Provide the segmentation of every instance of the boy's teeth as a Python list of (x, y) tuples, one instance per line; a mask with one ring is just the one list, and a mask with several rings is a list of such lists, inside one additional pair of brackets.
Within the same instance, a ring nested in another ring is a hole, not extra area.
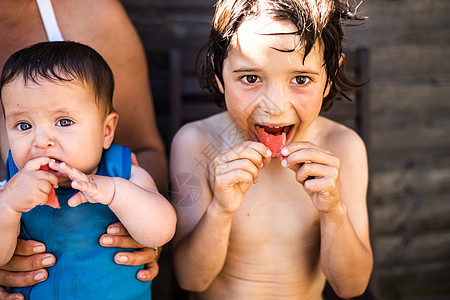
[(260, 129), (262, 129), (267, 133), (275, 135), (278, 135), (283, 133), (288, 134), (290, 130), (292, 127), (292, 125), (284, 126), (271, 126), (259, 125), (255, 125), (255, 128), (258, 133)]

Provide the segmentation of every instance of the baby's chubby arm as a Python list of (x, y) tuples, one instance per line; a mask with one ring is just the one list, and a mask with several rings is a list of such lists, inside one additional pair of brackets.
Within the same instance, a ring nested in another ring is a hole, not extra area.
[(281, 153), (287, 157), (282, 160), (283, 165), (292, 169), (296, 174), (296, 178), (310, 196), (314, 205), (319, 212), (321, 233), (321, 243), (320, 258), (321, 266), (328, 280), (338, 295), (344, 298), (350, 298), (363, 293), (371, 273), (373, 261), (369, 237), (366, 201), (366, 194), (368, 177), (367, 173), (367, 159), (364, 145), (356, 134), (348, 133), (339, 138), (338, 146), (332, 148), (334, 153), (308, 142), (298, 142), (288, 145)]
[(5, 265), (11, 258), (17, 245), (17, 238), (20, 232), (20, 219), (23, 212), (29, 211), (38, 205), (44, 205), (48, 199), (48, 195), (53, 187), (56, 187), (58, 183), (57, 177), (49, 172), (38, 170), (43, 166), (49, 164), (50, 160), (48, 157), (41, 157), (31, 160), (14, 176), (6, 183), (0, 193), (0, 239), (2, 246), (0, 249), (0, 266)]
[(149, 174), (143, 169), (132, 164), (131, 171), (131, 175), (129, 180), (116, 177), (110, 177), (95, 175), (87, 175), (78, 170), (63, 163), (52, 162), (49, 166), (53, 169), (61, 172), (67, 175), (72, 181), (72, 187), (81, 191), (68, 200), (68, 205), (73, 207), (85, 202), (98, 203), (108, 206), (113, 211), (130, 234), (135, 240), (144, 246), (149, 247), (161, 246), (168, 242), (173, 236), (175, 232), (176, 220), (175, 211), (169, 201), (162, 196), (157, 190), (154, 182)]

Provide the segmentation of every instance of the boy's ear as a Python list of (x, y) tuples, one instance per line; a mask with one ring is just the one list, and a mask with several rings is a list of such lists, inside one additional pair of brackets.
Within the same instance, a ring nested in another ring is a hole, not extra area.
[(330, 80), (329, 79), (325, 88), (324, 95), (323, 93), (323, 98), (326, 98), (328, 95), (330, 91), (332, 85), (332, 81)]
[(339, 60), (339, 69), (341, 67), (345, 57), (345, 53), (341, 52), (341, 54)]
[(104, 138), (103, 147), (104, 149), (108, 149), (111, 145), (113, 141), (116, 127), (118, 122), (119, 116), (116, 112), (112, 112), (105, 118), (104, 125)]
[(224, 88), (221, 82), (217, 76), (215, 76), (215, 79), (221, 93), (224, 94)]
[[(327, 85), (325, 89), (323, 97), (325, 97), (324, 98), (328, 96), (330, 90), (333, 83), (331, 80), (328, 80)], [(339, 64), (339, 67), (337, 68), (341, 68), (342, 66), (343, 60), (344, 62), (345, 55), (342, 51), (341, 53), (338, 64)], [(336, 73), (338, 72), (337, 70)]]

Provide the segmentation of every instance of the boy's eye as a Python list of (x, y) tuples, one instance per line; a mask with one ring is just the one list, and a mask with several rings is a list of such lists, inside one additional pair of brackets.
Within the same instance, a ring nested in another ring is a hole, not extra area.
[(20, 131), (24, 131), (28, 130), (32, 128), (31, 124), (23, 122), (18, 124), (17, 123), (16, 128)]
[(248, 75), (244, 76), (245, 81), (249, 83), (254, 83), (258, 80), (258, 76), (254, 75)]
[(310, 78), (306, 76), (296, 76), (294, 80), (296, 84), (303, 85), (309, 82)]
[(64, 127), (69, 126), (73, 124), (73, 121), (72, 121), (68, 119), (62, 119), (58, 121), (57, 124), (59, 126), (60, 126)]

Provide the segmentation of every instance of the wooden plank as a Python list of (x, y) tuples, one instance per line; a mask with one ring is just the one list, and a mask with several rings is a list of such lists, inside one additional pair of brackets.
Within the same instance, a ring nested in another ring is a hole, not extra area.
[(372, 128), (376, 130), (384, 128), (417, 126), (419, 124), (425, 125), (427, 124), (448, 123), (450, 112), (450, 101), (446, 100), (450, 94), (450, 84), (444, 85), (421, 84), (411, 85), (392, 84), (380, 86), (376, 85), (371, 87), (371, 96), (374, 101), (371, 102), (371, 115), (373, 119)]
[[(450, 192), (443, 192), (438, 194), (413, 195), (396, 198), (389, 197), (389, 199), (385, 198), (385, 200), (377, 199), (374, 204), (373, 219), (373, 232), (378, 236), (397, 235), (404, 231), (413, 232), (429, 232), (445, 230), (450, 227), (450, 205), (448, 205), (448, 199), (450, 199)], [(378, 243), (382, 239), (377, 239)]]
[(364, 25), (349, 28), (346, 32), (346, 40), (348, 45), (369, 45), (373, 46), (396, 45), (402, 45), (406, 44), (411, 45), (424, 45), (448, 43), (450, 36), (450, 19), (448, 16), (450, 9), (450, 1), (444, 0), (429, 0), (425, 1), (421, 0), (379, 0), (375, 1), (364, 1), (359, 10), (362, 15), (368, 16), (368, 19)]
[(409, 266), (395, 266), (383, 268), (379, 268), (377, 272), (376, 284), (378, 292), (378, 298), (384, 300), (403, 299), (401, 300), (421, 299), (425, 300), (432, 299), (449, 299), (450, 295), (450, 287), (448, 284), (448, 278), (450, 278), (450, 263), (448, 262), (423, 264), (413, 264)]
[(450, 159), (444, 157), (440, 159), (436, 158), (430, 161), (419, 159), (403, 162), (404, 164), (392, 162), (390, 167), (386, 164), (374, 173), (370, 177), (375, 205), (378, 203), (385, 203), (388, 199), (397, 198), (414, 195), (429, 195), (444, 194), (450, 192), (450, 172), (447, 171), (450, 169)]
[(425, 45), (410, 45), (406, 44), (402, 45), (371, 47), (371, 61), (372, 69), (371, 76), (373, 84), (386, 85), (392, 85), (393, 81), (399, 84), (424, 84), (424, 82), (431, 83), (435, 82), (440, 77), (448, 78), (450, 74), (450, 60), (446, 59), (435, 59), (448, 57), (450, 53), (450, 44), (445, 44), (437, 46)]

